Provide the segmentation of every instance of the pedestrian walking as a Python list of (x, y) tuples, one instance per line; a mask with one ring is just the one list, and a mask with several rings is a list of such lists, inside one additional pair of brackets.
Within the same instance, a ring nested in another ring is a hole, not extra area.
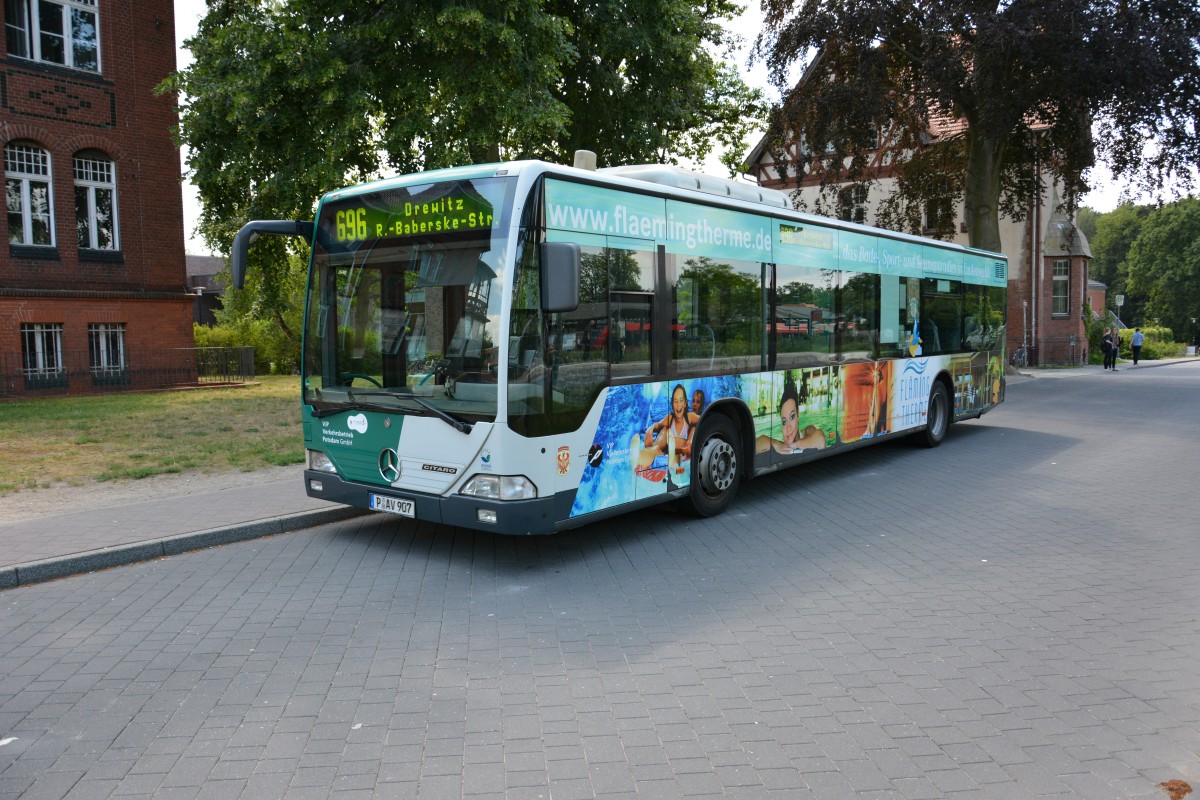
[(1134, 366), (1138, 364), (1139, 359), (1144, 340), (1144, 335), (1138, 326), (1133, 334), (1131, 338), (1131, 345), (1133, 361)]
[(1103, 336), (1101, 340), (1101, 347), (1103, 355), (1103, 369), (1107, 370), (1115, 368), (1115, 363), (1113, 343), (1113, 334), (1111, 329), (1105, 328)]

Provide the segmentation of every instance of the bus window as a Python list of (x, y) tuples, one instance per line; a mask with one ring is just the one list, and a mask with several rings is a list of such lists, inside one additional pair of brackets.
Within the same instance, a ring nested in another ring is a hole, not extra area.
[(962, 339), (963, 305), (962, 284), (957, 281), (942, 279), (927, 278), (920, 281), (921, 292), (920, 333), (922, 341), (922, 355), (934, 355), (960, 352), (963, 346)]
[(907, 356), (908, 337), (911, 327), (907, 319), (907, 290), (906, 283), (908, 279), (893, 275), (879, 275), (880, 295), (879, 309), (880, 321), (877, 358), (890, 358)]
[(581, 244), (580, 304), (575, 310), (555, 315), (555, 335), (560, 344), (557, 350), (560, 380), (580, 386), (589, 386), (593, 391), (608, 381), (607, 324), (607, 265), (608, 257), (606, 248)]
[(835, 318), (834, 301), (837, 273), (833, 271), (785, 264), (776, 266), (776, 288), (774, 314), (771, 324), (775, 344), (777, 369), (827, 364), (832, 351)]
[(610, 247), (606, 249), (609, 279), (607, 332), (604, 336), (613, 380), (649, 376), (652, 371), (653, 336), (651, 326), (654, 290), (655, 253), (652, 249), (638, 250)]
[(841, 272), (840, 279), (838, 314), (835, 333), (836, 350), (846, 361), (861, 361), (875, 358), (878, 350), (879, 332), (879, 297), (880, 275), (867, 273)]
[(510, 427), (528, 436), (576, 430), (582, 422), (602, 388), (612, 379), (643, 378), (651, 373), (654, 251), (581, 245), (580, 305), (573, 311), (544, 315), (540, 309), (540, 271), (536, 249), (526, 246), (517, 278), (509, 334), (509, 407)]
[(990, 351), (1002, 349), (1004, 341), (1004, 310), (1005, 296), (1003, 288), (964, 285), (963, 351)]
[(673, 293), (672, 330), (673, 357), (678, 371), (690, 374), (715, 371), (725, 373), (757, 372), (765, 368), (763, 267), (760, 263), (727, 259), (717, 260), (705, 257), (669, 257), (669, 267), (677, 277)]

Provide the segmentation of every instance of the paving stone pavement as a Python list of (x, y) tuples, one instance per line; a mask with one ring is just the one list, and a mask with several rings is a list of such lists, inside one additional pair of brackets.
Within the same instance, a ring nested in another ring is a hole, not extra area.
[(23, 585), (247, 539), (294, 530), (358, 515), (358, 511), (307, 496), (303, 484), (303, 466), (297, 465), (288, 479), (257, 480), (252, 472), (244, 484), (213, 491), (167, 495), (160, 498), (9, 522), (0, 517), (0, 590)]
[(1012, 384), (1006, 405), (978, 421), (955, 426), (943, 447), (930, 452), (891, 442), (750, 482), (729, 513), (700, 521), (657, 508), (545, 538), (506, 538), (376, 515), (0, 592), (0, 798), (606, 797), (787, 798), (1165, 798), (1162, 781), (1200, 782), (1199, 500), (1195, 484), (1200, 364)]

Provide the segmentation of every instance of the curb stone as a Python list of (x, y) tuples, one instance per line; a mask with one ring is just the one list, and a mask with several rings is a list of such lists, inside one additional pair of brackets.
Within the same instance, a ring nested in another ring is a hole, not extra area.
[(369, 513), (362, 509), (339, 506), (192, 532), (161, 538), (76, 553), (0, 568), (0, 590), (8, 589), (109, 568), (137, 563), (196, 550), (289, 532), (347, 519)]

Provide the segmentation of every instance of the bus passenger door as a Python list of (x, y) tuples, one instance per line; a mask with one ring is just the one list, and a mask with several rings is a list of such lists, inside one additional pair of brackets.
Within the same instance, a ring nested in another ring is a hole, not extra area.
[[(667, 491), (667, 452), (657, 453), (658, 441), (645, 446), (646, 430), (652, 426), (655, 413), (659, 420), (669, 412), (666, 405), (654, 402), (651, 380), (664, 326), (658, 324), (656, 295), (658, 260), (653, 241), (605, 236), (602, 246), (584, 246), (580, 309), (564, 316), (562, 340), (567, 347), (564, 357), (569, 364), (602, 366), (602, 371), (588, 370), (588, 374), (601, 380), (587, 396), (594, 401), (602, 385), (609, 385), (608, 406), (600, 416), (598, 430), (588, 432), (588, 449), (598, 447), (610, 454), (603, 462), (605, 471), (616, 481), (606, 481), (603, 491), (586, 490), (590, 498), (587, 511), (596, 511)], [(560, 490), (575, 489), (586, 466), (577, 471), (574, 462), (584, 463), (587, 452), (571, 454), (571, 469), (560, 479)]]

